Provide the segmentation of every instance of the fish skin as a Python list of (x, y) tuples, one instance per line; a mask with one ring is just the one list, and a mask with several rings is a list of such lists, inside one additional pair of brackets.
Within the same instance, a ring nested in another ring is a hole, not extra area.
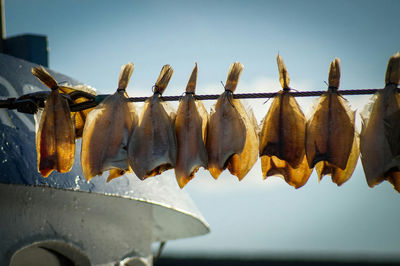
[(71, 118), (69, 106), (67, 100), (60, 95), (58, 83), (56, 81), (43, 67), (36, 67), (31, 69), (32, 74), (38, 78), (42, 83), (51, 89), (51, 91), (45, 103), (44, 109), (40, 116), (38, 125), (36, 128), (36, 145), (38, 170), (42, 175), (43, 177), (47, 177), (54, 170), (63, 173), (70, 171), (74, 162), (75, 150), (75, 133), (74, 124)]
[(122, 66), (118, 82), (118, 89), (114, 94), (107, 97), (104, 101), (88, 114), (83, 131), (81, 155), (81, 163), (83, 174), (88, 181), (97, 175), (101, 175), (105, 171), (109, 170), (109, 174), (107, 182), (122, 175), (126, 172), (131, 172), (128, 159), (127, 147), (129, 138), (136, 126), (138, 121), (136, 109), (133, 103), (128, 101), (128, 96), (125, 90), (134, 69), (132, 62)]
[(288, 184), (297, 188), (301, 187), (308, 181), (313, 169), (309, 168), (305, 154), (305, 141), (306, 119), (300, 107), (294, 97), (289, 94), (290, 88), (290, 78), (283, 60), (278, 53), (277, 59), (279, 78), (283, 90), (279, 92), (273, 101), (264, 119), (263, 118), (260, 134), (259, 155), (261, 158), (261, 163), (263, 179), (273, 175), (278, 175), (284, 178)]
[(286, 91), (280, 91), (274, 100), (263, 122), (260, 137), (260, 141), (259, 152), (260, 156), (266, 155), (269, 156), (276, 156), (278, 159), (286, 161), (292, 168), (297, 168), (303, 162), (303, 158), (305, 154), (305, 150), (304, 146), (305, 140), (305, 129), (306, 121), (304, 115), (295, 99)]
[(355, 119), (355, 112), (352, 111), (344, 106), (345, 103), (339, 94), (335, 92), (326, 92), (321, 97), (318, 105), (311, 119), (307, 122), (306, 137), (306, 152), (308, 163), (311, 168), (321, 161), (325, 161), (343, 170), (346, 169), (348, 159), (352, 150), (355, 133), (354, 121)]
[(36, 135), (36, 147), (38, 159), (38, 170), (42, 175), (43, 177), (47, 177), (54, 170), (55, 170), (61, 173), (65, 173), (71, 170), (74, 161), (75, 151), (75, 135), (74, 126), (70, 116), (69, 106), (67, 100), (62, 97), (57, 89), (53, 89), (50, 94), (47, 100), (42, 114), (40, 120), (38, 131)]
[(175, 122), (175, 127), (177, 142), (177, 159), (175, 169), (175, 175), (179, 186), (182, 188), (192, 179), (200, 167), (207, 168), (208, 159), (205, 144), (207, 132), (208, 120), (208, 115), (202, 102), (195, 99), (194, 95), (197, 81), (197, 76), (198, 68), (196, 63), (188, 82), (186, 89), (186, 94), (180, 101)]
[(361, 134), (360, 135), (360, 145), (361, 159), (367, 182), (371, 188), (389, 178), (395, 186), (396, 190), (399, 190), (396, 172), (399, 172), (400, 166), (400, 158), (399, 154), (393, 154), (391, 143), (398, 142), (399, 136), (394, 134), (386, 129), (391, 128), (395, 129), (400, 127), (400, 113), (399, 96), (397, 92), (397, 85), (393, 84), (387, 84), (383, 90), (377, 92), (375, 101), (372, 107), (369, 118), (363, 117)]
[(340, 186), (350, 178), (356, 166), (359, 154), (359, 138), (354, 126), (355, 116), (355, 111), (352, 111), (347, 101), (338, 93), (338, 89), (340, 82), (340, 60), (337, 58), (331, 62), (329, 70), (329, 86), (328, 91), (321, 96), (312, 116), (307, 122), (306, 131), (306, 154), (309, 166), (315, 167), (319, 177), (319, 181), (326, 175), (331, 175), (333, 182)]
[(258, 151), (259, 141), (257, 131), (257, 123), (252, 110), (246, 110), (242, 104), (239, 100), (234, 100), (233, 103), (240, 116), (244, 123), (246, 130), (246, 134), (245, 143), (243, 149), (240, 153), (234, 154), (229, 161), (227, 167), (231, 174), (236, 176), (240, 182), (248, 173), (256, 162), (258, 158)]
[(226, 91), (218, 98), (215, 108), (215, 112), (211, 114), (209, 124), (206, 144), (208, 153), (208, 170), (216, 180), (223, 170), (227, 168), (228, 161), (234, 154), (238, 154), (242, 152), (246, 141), (246, 127), (238, 111), (233, 105), (233, 101), (238, 101), (232, 97), (232, 92)]
[(157, 80), (154, 86), (154, 94), (146, 100), (139, 119), (138, 126), (134, 131), (129, 140), (128, 149), (128, 158), (132, 169), (139, 179), (143, 180), (149, 177), (161, 174), (161, 173), (174, 167), (176, 163), (177, 149), (175, 130), (174, 126), (176, 115), (166, 102), (161, 100), (161, 95), (165, 90), (173, 74), (173, 68), (169, 65), (164, 65), (161, 70)]
[(288, 184), (296, 188), (302, 187), (308, 180), (312, 172), (312, 168), (309, 168), (305, 154), (305, 129), (306, 121), (303, 113), (294, 98), (285, 91), (280, 91), (274, 100), (267, 114), (262, 123), (262, 128), (260, 132), (260, 138), (259, 153), (261, 158), (261, 162), (263, 177), (265, 179), (270, 176), (277, 175), (283, 177)]
[(208, 164), (208, 168), (212, 176), (217, 179), (224, 169), (228, 168), (229, 172), (238, 177), (239, 181), (245, 177), (257, 160), (258, 137), (255, 129), (257, 125), (245, 109), (240, 101), (233, 98), (232, 93), (225, 91), (218, 100), (215, 107), (215, 112), (211, 114), (207, 138)]
[(175, 126), (177, 142), (177, 159), (175, 169), (175, 175), (180, 188), (183, 188), (193, 177), (200, 167), (207, 169), (208, 159), (207, 152), (205, 145), (206, 137), (207, 133), (208, 115), (203, 104), (200, 101), (196, 101), (193, 95), (187, 94), (182, 99), (179, 105), (175, 122)]
[(165, 171), (174, 167), (176, 163), (177, 149), (174, 122), (175, 118), (168, 114), (163, 105), (163, 103), (158, 94), (155, 94), (150, 97), (146, 101), (139, 119), (138, 127), (134, 131), (129, 141), (128, 152), (129, 161), (132, 169), (137, 176), (142, 180), (152, 176), (158, 175)]
[(126, 172), (130, 172), (127, 150), (128, 140), (133, 130), (136, 126), (138, 120), (135, 107), (132, 103), (127, 101), (128, 96), (125, 91), (118, 91), (108, 97), (88, 115), (83, 132), (81, 155), (81, 163), (84, 176), (89, 182), (95, 175), (100, 175), (105, 171), (110, 170), (109, 176), (107, 181), (122, 175)]
[(208, 165), (208, 170), (216, 180), (221, 173), (226, 168), (241, 181), (253, 166), (257, 159), (258, 136), (256, 132), (257, 123), (255, 121), (254, 114), (246, 110), (238, 99), (233, 99), (233, 92), (235, 91), (239, 81), (241, 73), (244, 67), (240, 62), (235, 62), (230, 65), (225, 86), (225, 92), (219, 97), (215, 106), (215, 112), (211, 112), (207, 137)]

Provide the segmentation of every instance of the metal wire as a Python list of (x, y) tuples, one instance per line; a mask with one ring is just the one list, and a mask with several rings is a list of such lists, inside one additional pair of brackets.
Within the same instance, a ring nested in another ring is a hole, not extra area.
[[(274, 97), (279, 93), (275, 92), (273, 93), (251, 93), (237, 94), (233, 94), (233, 98), (238, 99), (242, 99), (265, 98), (270, 98)], [(344, 95), (362, 95), (375, 94), (379, 89), (358, 89), (354, 90), (342, 90), (338, 91), (339, 94)], [(295, 97), (301, 97), (320, 96), (328, 91), (305, 91), (303, 92), (289, 92), (289, 94)], [(195, 95), (194, 97), (198, 100), (216, 100), (221, 94), (214, 94), (212, 95)], [(161, 99), (165, 101), (178, 101), (184, 96), (162, 96)], [(148, 97), (132, 97), (128, 99), (133, 102), (141, 102), (145, 101)]]
[[(19, 98), (8, 98), (0, 101), (0, 108), (15, 109), (21, 112), (32, 114), (36, 112), (38, 108), (43, 107), (46, 99), (50, 92), (38, 92), (20, 96)], [(71, 112), (76, 112), (95, 107), (110, 95), (108, 94), (99, 95), (95, 96), (86, 92), (79, 92), (75, 91), (68, 95), (64, 96), (70, 100), (82, 97), (88, 99), (87, 101), (75, 104), (70, 102), (70, 108)], [(275, 92), (273, 93), (255, 93), (233, 94), (233, 98), (238, 99), (246, 99), (269, 98), (274, 97), (279, 93)], [(353, 90), (339, 90), (338, 93), (342, 95), (366, 95), (373, 94), (382, 89), (355, 89)], [(301, 92), (297, 91), (290, 91), (289, 94), (295, 97), (305, 97), (320, 96), (328, 91), (305, 91)], [(193, 95), (198, 100), (215, 100), (219, 98), (220, 94), (213, 94), (209, 95)], [(184, 96), (180, 95), (181, 96), (161, 96), (162, 101), (178, 101)], [(128, 101), (135, 102), (145, 102), (149, 97), (130, 97)], [(399, 88), (397, 92), (400, 92)]]

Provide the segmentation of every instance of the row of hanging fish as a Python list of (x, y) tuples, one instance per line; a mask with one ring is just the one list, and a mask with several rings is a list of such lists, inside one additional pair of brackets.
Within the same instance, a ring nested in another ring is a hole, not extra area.
[[(338, 90), (340, 81), (340, 61), (336, 58), (330, 65), (328, 91), (323, 94), (314, 108), (312, 116), (307, 120), (296, 100), (290, 93), (290, 78), (283, 60), (277, 55), (279, 78), (282, 88), (273, 101), (259, 128), (253, 112), (233, 96), (244, 66), (237, 61), (230, 66), (224, 91), (218, 99), (209, 116), (201, 101), (195, 99), (198, 64), (194, 68), (176, 113), (170, 105), (161, 98), (173, 73), (173, 69), (168, 64), (163, 67), (155, 85), (153, 95), (147, 99), (140, 114), (133, 103), (129, 101), (126, 89), (135, 66), (130, 63), (122, 67), (117, 91), (96, 107), (82, 112), (70, 112), (67, 100), (61, 93), (68, 94), (77, 89), (61, 86), (42, 68), (34, 68), (31, 72), (52, 90), (39, 119), (36, 138), (39, 171), (45, 178), (54, 170), (67, 173), (73, 165), (75, 149), (75, 138), (82, 137), (81, 163), (84, 176), (88, 180), (109, 170), (107, 182), (128, 172), (133, 172), (142, 180), (174, 168), (178, 184), (182, 188), (191, 180), (200, 167), (207, 168), (215, 180), (226, 168), (241, 181), (261, 156), (262, 178), (277, 175), (283, 177), (288, 184), (296, 188), (302, 187), (308, 180), (315, 166), (319, 179), (328, 174), (338, 186), (349, 180), (356, 166), (361, 148), (361, 159), (368, 184), (371, 188), (384, 180), (389, 181), (400, 193), (400, 98), (396, 88), (400, 82), (400, 52), (390, 58), (387, 69), (385, 89), (379, 91), (364, 114), (361, 133), (356, 132), (354, 112)], [(76, 103), (86, 99), (72, 99)]]

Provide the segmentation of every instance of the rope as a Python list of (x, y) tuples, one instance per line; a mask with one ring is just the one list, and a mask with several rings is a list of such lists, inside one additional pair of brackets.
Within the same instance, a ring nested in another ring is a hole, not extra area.
[[(0, 101), (0, 108), (15, 109), (21, 112), (32, 114), (36, 113), (38, 108), (44, 106), (44, 102), (47, 98), (50, 92), (38, 92), (36, 93), (27, 94), (17, 98), (8, 98)], [(110, 94), (104, 94), (95, 96), (86, 92), (75, 91), (68, 95), (64, 95), (66, 98), (73, 99), (84, 97), (88, 99), (88, 101), (76, 104), (71, 103), (70, 108), (71, 112), (76, 112), (95, 107), (105, 99)], [(233, 99), (245, 99), (268, 98), (274, 97), (279, 93), (276, 92), (272, 93), (255, 93), (233, 94)], [(342, 95), (366, 95), (373, 94), (382, 89), (355, 89), (353, 90), (339, 90), (338, 93)], [(290, 91), (289, 94), (295, 97), (305, 97), (320, 96), (328, 91), (305, 91), (301, 92), (295, 91), (296, 92)], [(220, 94), (212, 94), (210, 95), (194, 95), (195, 99), (200, 100), (215, 100), (219, 98)], [(164, 101), (179, 101), (184, 96), (180, 95), (181, 96), (161, 96), (160, 98)], [(135, 102), (145, 102), (149, 97), (130, 97), (128, 101)], [(400, 92), (399, 88), (397, 92)]]
[[(237, 94), (233, 94), (233, 99), (242, 99), (265, 98), (270, 98), (274, 97), (279, 93), (273, 92), (275, 93), (251, 93)], [(338, 94), (345, 95), (364, 95), (375, 94), (379, 89), (356, 89), (354, 90), (340, 90)], [(303, 92), (289, 92), (289, 94), (295, 97), (301, 97), (320, 96), (328, 91), (305, 91)], [(213, 94), (211, 95), (194, 95), (195, 99), (200, 100), (215, 100), (219, 98), (220, 94)], [(165, 101), (178, 101), (184, 96), (162, 96), (161, 99)], [(131, 97), (128, 99), (132, 102), (143, 102), (149, 97)]]

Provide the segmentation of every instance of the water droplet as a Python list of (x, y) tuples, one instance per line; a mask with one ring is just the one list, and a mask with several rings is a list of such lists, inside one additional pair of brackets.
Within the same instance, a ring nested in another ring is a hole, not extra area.
[(80, 185), (79, 184), (80, 178), (79, 174), (77, 177), (76, 175), (74, 182), (75, 180), (75, 186), (74, 190), (80, 190)]

